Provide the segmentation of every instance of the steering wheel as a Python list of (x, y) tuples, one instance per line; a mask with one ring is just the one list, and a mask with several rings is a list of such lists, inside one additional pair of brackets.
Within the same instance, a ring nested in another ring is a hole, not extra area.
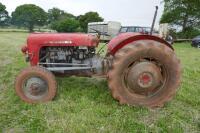
[(98, 30), (91, 28), (90, 29), (96, 32), (97, 34), (98, 32), (98, 36), (104, 35), (107, 36), (112, 36), (106, 33), (107, 32), (102, 32)]

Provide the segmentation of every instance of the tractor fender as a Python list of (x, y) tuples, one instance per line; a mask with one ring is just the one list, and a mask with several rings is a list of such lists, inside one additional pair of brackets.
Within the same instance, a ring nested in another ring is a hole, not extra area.
[(148, 35), (146, 35), (138, 33), (123, 33), (119, 35), (112, 39), (108, 44), (108, 54), (115, 55), (116, 52), (123, 47), (128, 44), (132, 42), (138, 41), (141, 40), (153, 40), (161, 43), (167, 46), (173, 50), (174, 52), (174, 48), (167, 42), (163, 39), (156, 36)]

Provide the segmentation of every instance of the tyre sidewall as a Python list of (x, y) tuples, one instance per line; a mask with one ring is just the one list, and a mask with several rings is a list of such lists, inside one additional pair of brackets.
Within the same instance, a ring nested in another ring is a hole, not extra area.
[[(15, 85), (15, 89), (18, 96), (20, 96), (21, 99), (26, 102), (31, 103), (46, 102), (52, 100), (55, 95), (56, 91), (56, 87), (57, 89), (55, 82), (55, 78), (52, 73), (48, 71), (43, 68), (37, 67), (30, 67), (32, 68), (28, 68), (22, 71), (16, 79)], [(31, 77), (33, 76), (39, 77), (41, 78), (46, 81), (46, 82), (48, 86), (48, 91), (47, 95), (40, 100), (33, 100), (29, 98), (24, 94), (23, 89), (23, 85), (25, 81)]]
[[(156, 103), (161, 102), (165, 100), (173, 94), (177, 87), (180, 77), (179, 72), (180, 67), (174, 55), (175, 55), (173, 51), (169, 48), (168, 47), (164, 49), (165, 51), (162, 50), (162, 47), (166, 47), (164, 45), (154, 41), (150, 41), (152, 42), (147, 44), (149, 45), (141, 46), (144, 45), (139, 42), (135, 44), (128, 44), (131, 45), (135, 45), (136, 48), (137, 46), (137, 51), (135, 50), (130, 51), (126, 54), (124, 56), (118, 63), (117, 68), (115, 68), (115, 78), (116, 76), (115, 84), (118, 88), (119, 92), (123, 97), (125, 99), (131, 103), (135, 104), (144, 105), (150, 105)], [(150, 57), (154, 58), (160, 62), (164, 66), (168, 74), (167, 81), (165, 87), (154, 96), (145, 100), (130, 92), (125, 86), (123, 82), (123, 76), (124, 70), (128, 68), (129, 64), (133, 63), (132, 62), (141, 58), (145, 58), (146, 57)]]

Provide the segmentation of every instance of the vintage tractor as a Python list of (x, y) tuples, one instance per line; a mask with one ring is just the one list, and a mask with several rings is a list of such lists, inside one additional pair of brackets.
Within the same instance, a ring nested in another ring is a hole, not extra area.
[(71, 75), (91, 77), (94, 76), (103, 76), (108, 79), (108, 83), (112, 96), (122, 104), (143, 106), (151, 108), (157, 107), (161, 107), (174, 96), (180, 83), (181, 73), (180, 62), (177, 58), (173, 49), (172, 46), (162, 39), (155, 36), (148, 35), (144, 35), (137, 33), (124, 33), (117, 36), (107, 43), (107, 53), (105, 57), (100, 56), (96, 49), (99, 44), (99, 35), (95, 35), (76, 33), (33, 33), (28, 37), (26, 45), (22, 48), (22, 52), (26, 55), (26, 60), (30, 62), (31, 66), (21, 71), (16, 79), (15, 86), (16, 92), (19, 97), (26, 102), (31, 103), (36, 103), (47, 102), (51, 100), (55, 97), (57, 88), (56, 80), (54, 75)]

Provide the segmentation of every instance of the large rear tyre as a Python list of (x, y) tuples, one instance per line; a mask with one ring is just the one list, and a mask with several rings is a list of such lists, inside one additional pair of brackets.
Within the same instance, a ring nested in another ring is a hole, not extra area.
[(52, 73), (45, 69), (40, 67), (28, 67), (20, 72), (20, 73), (17, 77), (15, 83), (15, 89), (18, 96), (24, 101), (28, 103), (41, 103), (50, 101), (55, 97), (56, 93), (57, 86), (56, 82), (55, 77)]
[(161, 43), (155, 41), (145, 40), (143, 41), (138, 41), (130, 44), (124, 47), (115, 54), (113, 64), (111, 69), (109, 72), (109, 87), (111, 91), (113, 97), (117, 100), (122, 104), (150, 107), (149, 108), (161, 107), (167, 102), (175, 95), (180, 83), (181, 75), (181, 67), (180, 62), (177, 58), (173, 50)]

